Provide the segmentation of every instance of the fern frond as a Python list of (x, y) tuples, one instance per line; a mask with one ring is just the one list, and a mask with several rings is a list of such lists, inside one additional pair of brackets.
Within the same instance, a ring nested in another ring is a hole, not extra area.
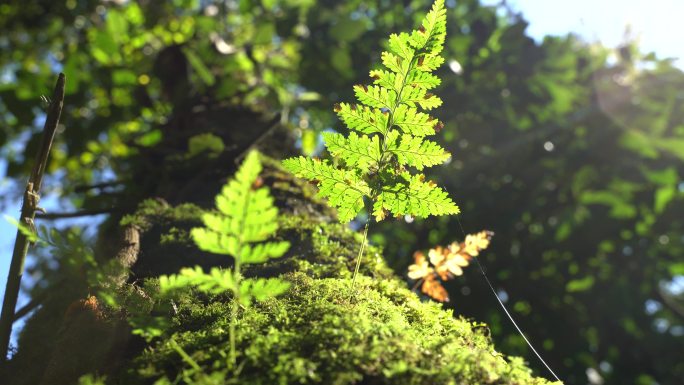
[(431, 183), (422, 182), (420, 174), (412, 176), (405, 173), (401, 175), (402, 181), (391, 186), (383, 187), (374, 206), (374, 214), (379, 215), (383, 210), (387, 210), (395, 215), (409, 215), (417, 217), (425, 218), (431, 215), (450, 215), (457, 214), (461, 211), (454, 203), (445, 191)]
[(441, 80), (436, 76), (429, 73), (417, 70), (414, 70), (410, 72), (406, 82), (407, 85), (412, 87), (421, 88), (427, 90), (437, 87), (441, 84)]
[(416, 69), (427, 72), (431, 72), (435, 70), (441, 66), (445, 62), (444, 58), (437, 54), (426, 54), (418, 58)]
[(260, 300), (281, 294), (289, 287), (289, 283), (276, 278), (253, 280), (242, 280), (240, 269), (241, 264), (263, 263), (269, 259), (281, 257), (290, 247), (289, 241), (264, 242), (278, 230), (278, 211), (267, 187), (257, 187), (257, 180), (262, 168), (257, 152), (251, 152), (247, 156), (233, 179), (226, 184), (215, 200), (217, 211), (203, 214), (204, 227), (192, 229), (191, 234), (196, 244), (200, 249), (213, 253), (234, 256), (234, 268), (225, 270), (215, 267), (205, 274), (200, 266), (181, 269), (178, 274), (159, 277), (160, 291), (166, 294), (182, 288), (193, 287), (203, 292), (214, 294), (229, 292), (233, 293), (233, 300), (230, 325), (230, 355), (232, 363), (236, 365), (235, 329), (238, 305), (248, 306), (253, 299)]
[(338, 209), (339, 220), (344, 223), (354, 219), (357, 214), (363, 209), (363, 196), (370, 196), (371, 191), (367, 183), (360, 178), (353, 172), (336, 168), (324, 162), (303, 157), (287, 159), (283, 162), (283, 166), (294, 175), (308, 179), (318, 181), (319, 190), (318, 195), (324, 198), (327, 198), (330, 205)]
[(394, 104), (397, 97), (396, 91), (379, 86), (374, 86), (356, 85), (354, 87), (355, 95), (360, 102), (370, 107), (390, 109), (394, 108)]
[(286, 241), (279, 242), (269, 242), (252, 245), (244, 245), (241, 250), (240, 254), (241, 258), (241, 263), (246, 264), (254, 264), (266, 262), (269, 259), (281, 257), (290, 247), (290, 243)]
[(389, 52), (384, 51), (381, 55), (382, 63), (388, 69), (393, 72), (398, 73), (402, 72), (402, 64), (401, 66), (402, 61), (399, 57)]
[(436, 0), (431, 10), (423, 20), (421, 28), (412, 32), (409, 40), (412, 46), (418, 50), (425, 50), (432, 54), (439, 54), (443, 48), (446, 35), (446, 11), (444, 7), (444, 0)]
[(254, 183), (258, 177), (262, 170), (261, 162), (259, 160), (259, 154), (256, 152), (250, 152), (245, 159), (240, 167), (237, 171), (233, 180), (232, 180), (223, 188), (222, 195), (226, 195), (226, 190), (231, 190), (238, 191), (244, 194), (248, 193)]
[(367, 106), (342, 103), (335, 106), (335, 111), (348, 128), (367, 134), (379, 133), (383, 134), (387, 131), (388, 117), (388, 113), (384, 113), (378, 109), (369, 108)]
[[(235, 175), (235, 179), (226, 184), (219, 195), (215, 199), (218, 212), (206, 213), (202, 217), (204, 228), (194, 228), (191, 233), (197, 245), (202, 250), (217, 254), (239, 256), (242, 246), (249, 243), (261, 242), (274, 235), (277, 229), (277, 219), (278, 211), (274, 206), (268, 188), (262, 187), (254, 190), (253, 186), (262, 169), (257, 153), (253, 152), (248, 155), (240, 168)], [(257, 259), (263, 256), (252, 256)]]
[(369, 167), (379, 162), (381, 150), (378, 136), (369, 137), (365, 135), (359, 136), (353, 132), (346, 138), (342, 134), (328, 132), (322, 134), (329, 152), (333, 155), (344, 160), (347, 167), (358, 168), (364, 172), (368, 171)]
[[(289, 282), (276, 278), (260, 278), (256, 279), (246, 279), (241, 282), (240, 291), (243, 293), (242, 298), (253, 298), (258, 301), (262, 301), (279, 295), (287, 291), (291, 285)], [(249, 306), (249, 303), (245, 304)], [(250, 295), (243, 295), (248, 294)]]
[(394, 124), (400, 128), (402, 132), (416, 136), (426, 136), (435, 135), (435, 128), (441, 128), (442, 124), (437, 120), (426, 114), (418, 111), (417, 108), (408, 106), (404, 104), (399, 106), (395, 111), (394, 116)]
[[(259, 263), (282, 256), (290, 246), (289, 242), (263, 242), (274, 235), (278, 228), (278, 212), (267, 187), (253, 188), (262, 168), (256, 152), (252, 152), (247, 157), (235, 175), (234, 179), (227, 183), (216, 198), (217, 211), (203, 214), (204, 227), (192, 229), (191, 234), (198, 247), (211, 253), (234, 256), (237, 267), (241, 263)], [(168, 289), (190, 285), (197, 286), (202, 290), (214, 292), (235, 288), (236, 276), (239, 272), (212, 269), (208, 275), (203, 273), (199, 267), (193, 269), (183, 269), (178, 275), (163, 276), (162, 285)]]
[(419, 137), (414, 137), (410, 135), (403, 135), (400, 140), (392, 143), (388, 146), (388, 151), (396, 155), (399, 165), (406, 165), (414, 167), (419, 170), (435, 165), (444, 163), (450, 157), (449, 153), (436, 143)]
[(398, 82), (399, 79), (396, 74), (386, 70), (370, 70), (369, 76), (374, 80), (373, 83), (380, 86), (390, 89), (394, 90), (396, 92), (400, 91), (401, 82)]
[(168, 294), (174, 291), (192, 286), (203, 292), (213, 294), (219, 294), (233, 290), (235, 283), (232, 270), (228, 269), (224, 270), (215, 267), (211, 269), (209, 274), (204, 273), (201, 267), (197, 266), (193, 268), (182, 268), (178, 274), (168, 276), (164, 275), (159, 277), (160, 290), (161, 294)]
[(358, 104), (341, 103), (335, 106), (335, 111), (352, 132), (347, 136), (335, 133), (322, 134), (330, 155), (341, 161), (335, 166), (321, 161), (299, 158), (284, 160), (284, 167), (296, 175), (318, 182), (319, 196), (328, 198), (330, 206), (338, 208), (340, 221), (346, 222), (354, 218), (364, 206), (364, 196), (374, 203), (373, 212), (378, 220), (384, 219), (386, 211), (419, 216), (444, 215), (458, 212), (458, 208), (444, 192), (433, 184), (420, 182), (424, 176), (396, 175), (398, 167), (409, 166), (419, 170), (445, 162), (451, 156), (442, 147), (423, 138), (435, 134), (443, 124), (420, 110), (432, 110), (442, 104), (442, 100), (428, 91), (440, 86), (441, 80), (431, 73), (445, 61), (440, 55), (446, 34), (446, 13), (443, 0), (437, 0), (417, 31), (390, 34), (386, 51), (381, 54), (383, 68), (369, 71), (374, 84), (353, 86)]
[(442, 104), (442, 100), (434, 94), (428, 93), (427, 94), (426, 89), (422, 88), (414, 87), (407, 87), (402, 94), (401, 102), (413, 107), (413, 106), (418, 105), (425, 110), (429, 110), (438, 107)]
[(237, 237), (231, 235), (219, 233), (205, 228), (195, 228), (191, 230), (191, 235), (198, 246), (201, 250), (216, 254), (229, 255), (233, 256), (237, 254), (239, 250), (239, 243)]
[(410, 60), (414, 57), (415, 50), (409, 43), (410, 39), (410, 35), (403, 32), (399, 34), (391, 34), (389, 38), (389, 50), (393, 53), (404, 59)]

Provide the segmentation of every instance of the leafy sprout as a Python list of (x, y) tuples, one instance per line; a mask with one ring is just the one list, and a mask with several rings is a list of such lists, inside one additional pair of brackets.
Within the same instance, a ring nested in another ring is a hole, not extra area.
[(290, 244), (286, 241), (268, 241), (278, 230), (278, 211), (267, 187), (256, 187), (256, 181), (262, 169), (258, 152), (250, 152), (237, 172), (234, 179), (228, 182), (216, 198), (216, 211), (204, 213), (203, 217), (204, 227), (192, 229), (192, 237), (199, 248), (208, 252), (234, 257), (234, 265), (232, 269), (213, 268), (207, 273), (199, 267), (181, 269), (178, 274), (160, 277), (160, 290), (162, 294), (168, 294), (178, 290), (193, 287), (199, 291), (214, 295), (229, 293), (233, 296), (230, 330), (231, 362), (236, 367), (235, 326), (239, 306), (249, 306), (253, 300), (262, 300), (282, 294), (290, 287), (289, 282), (276, 278), (243, 279), (241, 273), (241, 265), (262, 263), (272, 258), (281, 257), (289, 248)]

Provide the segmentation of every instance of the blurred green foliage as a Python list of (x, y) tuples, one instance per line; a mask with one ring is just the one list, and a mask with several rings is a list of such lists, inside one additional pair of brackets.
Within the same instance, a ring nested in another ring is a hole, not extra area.
[[(458, 201), (464, 211), (460, 218), (467, 232), (487, 228), (497, 233), (483, 260), (498, 289), (505, 291), (509, 306), (528, 335), (543, 348), (545, 358), (568, 383), (584, 383), (587, 368), (596, 368), (608, 384), (677, 384), (684, 376), (684, 297), (671, 283), (684, 275), (684, 74), (669, 61), (641, 53), (633, 42), (614, 50), (571, 37), (548, 37), (538, 44), (525, 34), (525, 19), (502, 8), (482, 7), (477, 0), (448, 1), (447, 64), (436, 73), (444, 81), (436, 92), (445, 102), (437, 118), (445, 122), (443, 146), (454, 155), (450, 165), (430, 173)], [(138, 155), (160, 147), (177, 135), (165, 125), (182, 111), (210, 100), (266, 113), (277, 112), (308, 154), (321, 150), (317, 132), (337, 124), (331, 105), (351, 98), (352, 85), (367, 79), (366, 69), (377, 63), (385, 36), (417, 24), (428, 1), (365, 0), (88, 1), (9, 0), (0, 5), (0, 153), (8, 162), (7, 176), (22, 179), (30, 166), (24, 162), (38, 147), (41, 95), (51, 88), (56, 71), (66, 71), (68, 88), (63, 119), (66, 130), (58, 136), (48, 170), (59, 177), (65, 198), (82, 208), (110, 206), (116, 199), (96, 191), (76, 192), (74, 186), (117, 179), (134, 188), (129, 178), (139, 167)], [(471, 270), (448, 287), (457, 313), (488, 323), (499, 348), (506, 353), (526, 355), (532, 365), (542, 369), (502, 314), (477, 271)], [(460, 238), (458, 219), (443, 218), (403, 224), (395, 222), (379, 227), (373, 241), (384, 245), (391, 266), (403, 272), (414, 250)], [(201, 124), (191, 144), (173, 150), (182, 154), (217, 153), (232, 143), (211, 144)]]

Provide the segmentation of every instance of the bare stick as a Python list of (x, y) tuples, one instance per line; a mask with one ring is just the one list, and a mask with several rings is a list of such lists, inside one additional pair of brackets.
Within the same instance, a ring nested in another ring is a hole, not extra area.
[[(20, 223), (30, 228), (34, 228), (33, 223), (38, 205), (40, 190), (50, 151), (57, 128), (63, 105), (65, 88), (65, 75), (60, 72), (46, 117), (41, 145), (31, 174), (27, 184), (22, 205)], [(7, 356), (17, 300), (26, 257), (30, 243), (26, 235), (18, 230), (12, 257), (0, 319), (0, 362), (5, 362)]]

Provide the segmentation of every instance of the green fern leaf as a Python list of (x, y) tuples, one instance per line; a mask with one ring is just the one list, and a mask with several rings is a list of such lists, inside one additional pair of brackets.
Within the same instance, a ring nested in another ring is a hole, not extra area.
[(354, 87), (355, 95), (360, 102), (370, 107), (392, 109), (394, 105), (397, 95), (395, 91), (379, 86), (372, 86), (356, 85)]
[(387, 186), (383, 188), (374, 206), (374, 212), (377, 216), (383, 209), (387, 210), (395, 215), (409, 215), (424, 218), (430, 215), (449, 215), (458, 214), (460, 211), (445, 191), (430, 182), (428, 183), (423, 182), (420, 175), (412, 176), (405, 173), (401, 175), (401, 181), (392, 186)]
[(408, 135), (403, 135), (400, 141), (393, 142), (388, 146), (388, 151), (396, 155), (399, 165), (406, 165), (414, 167), (419, 170), (428, 167), (444, 163), (451, 155), (436, 143), (431, 141), (425, 140), (420, 137), (415, 137)]
[(438, 54), (443, 48), (446, 35), (446, 11), (444, 7), (444, 0), (436, 0), (433, 5), (432, 10), (427, 14), (422, 23), (422, 27), (418, 30), (412, 32), (409, 40), (412, 46), (418, 50), (425, 50), (433, 54)]
[(424, 113), (418, 111), (415, 107), (411, 107), (407, 105), (400, 105), (395, 112), (394, 117), (394, 124), (400, 128), (402, 132), (416, 136), (427, 136), (435, 134), (435, 128), (441, 127), (441, 122)]
[(222, 195), (226, 195), (226, 190), (232, 190), (244, 194), (248, 194), (251, 189), (254, 182), (255, 182), (262, 170), (261, 164), (259, 160), (259, 154), (256, 152), (250, 152), (245, 159), (235, 175), (234, 180), (230, 181), (223, 189)]
[(341, 103), (335, 106), (335, 110), (339, 116), (349, 128), (366, 134), (380, 133), (383, 134), (387, 131), (388, 114), (384, 113), (377, 109), (373, 109), (362, 105), (359, 106), (345, 103)]
[(427, 54), (422, 56), (418, 58), (416, 69), (427, 72), (431, 72), (435, 70), (441, 66), (444, 62), (444, 58), (438, 55)]
[(428, 110), (441, 106), (443, 102), (440, 98), (433, 94), (426, 94), (422, 100), (418, 101), (418, 103), (423, 109)]
[(438, 107), (442, 104), (442, 100), (434, 94), (427, 93), (425, 88), (413, 87), (405, 89), (406, 90), (402, 94), (401, 102), (411, 106), (418, 105), (425, 110), (429, 110)]
[(404, 104), (411, 106), (416, 106), (416, 104), (420, 102), (426, 98), (427, 91), (425, 89), (416, 87), (408, 87), (402, 92), (400, 101)]
[(283, 165), (296, 175), (316, 182), (319, 188), (319, 196), (327, 198), (331, 206), (338, 208), (340, 222), (346, 222), (354, 218), (363, 207), (365, 196), (373, 203), (373, 212), (378, 220), (384, 218), (387, 211), (397, 214), (422, 216), (454, 214), (458, 209), (445, 192), (433, 184), (421, 182), (423, 175), (395, 174), (406, 165), (419, 170), (445, 162), (451, 155), (434, 142), (425, 140), (425, 136), (434, 135), (443, 124), (420, 110), (430, 110), (442, 105), (441, 99), (428, 91), (441, 85), (440, 78), (430, 73), (439, 67), (445, 60), (440, 56), (446, 33), (446, 13), (443, 0), (436, 0), (431, 10), (424, 19), (420, 28), (412, 33), (390, 34), (387, 51), (381, 53), (382, 63), (386, 69), (375, 69), (369, 72), (374, 85), (357, 85), (353, 88), (359, 104), (342, 103), (335, 106), (336, 113), (352, 132), (347, 136), (336, 133), (322, 134), (329, 153), (338, 160), (335, 165), (302, 157), (285, 160)]
[(273, 258), (281, 257), (289, 248), (289, 242), (264, 242), (274, 235), (278, 228), (278, 211), (267, 187), (255, 188), (254, 186), (262, 167), (256, 152), (251, 152), (236, 173), (234, 178), (226, 184), (215, 200), (217, 211), (205, 213), (202, 217), (204, 227), (192, 229), (191, 234), (196, 244), (201, 249), (211, 253), (234, 256), (236, 271), (213, 268), (207, 275), (198, 267), (191, 269), (183, 269), (177, 274), (160, 278), (161, 286), (166, 290), (188, 286), (194, 286), (203, 291), (214, 293), (226, 291), (236, 292), (239, 279), (239, 264), (261, 263)]
[(226, 255), (236, 255), (239, 247), (238, 239), (235, 237), (230, 235), (218, 233), (204, 228), (196, 228), (191, 230), (191, 234), (196, 244), (199, 245), (199, 248), (210, 253)]
[(401, 33), (399, 34), (391, 34), (389, 38), (389, 50), (393, 53), (406, 60), (412, 60), (415, 52), (415, 50), (409, 43), (410, 39), (410, 35), (407, 33)]
[(391, 71), (395, 73), (399, 73), (402, 72), (402, 60), (397, 56), (391, 53), (385, 51), (381, 53), (382, 64)]
[(245, 244), (264, 241), (273, 235), (277, 229), (277, 219), (278, 212), (274, 205), (268, 188), (262, 187), (254, 190), (253, 186), (262, 168), (256, 152), (252, 152), (247, 157), (233, 179), (225, 186), (215, 200), (218, 212), (204, 214), (202, 219), (205, 227), (193, 229), (191, 233), (196, 243), (200, 249), (214, 253), (237, 256), (239, 251), (238, 247)]
[(352, 132), (346, 139), (342, 134), (328, 132), (323, 134), (323, 137), (329, 152), (333, 155), (344, 160), (346, 165), (353, 168), (357, 168), (365, 172), (368, 171), (371, 165), (377, 165), (380, 160), (380, 145), (378, 136), (369, 137), (365, 135), (360, 136)]
[[(291, 285), (289, 282), (276, 278), (260, 278), (258, 279), (246, 279), (241, 282), (240, 290), (243, 294), (240, 298), (252, 298), (261, 301), (275, 297), (287, 291)], [(243, 303), (243, 305), (249, 305), (249, 302)]]
[(317, 181), (319, 189), (318, 195), (324, 198), (327, 198), (330, 205), (337, 208), (339, 220), (344, 223), (354, 219), (357, 214), (363, 209), (363, 196), (370, 196), (371, 191), (367, 183), (362, 180), (353, 172), (336, 168), (328, 164), (318, 160), (308, 159), (304, 157), (287, 159), (283, 162), (283, 166), (294, 175), (308, 179)]
[[(233, 293), (233, 299), (230, 325), (231, 359), (234, 366), (236, 363), (235, 327), (238, 304), (248, 306), (253, 299), (263, 299), (281, 294), (289, 287), (289, 283), (275, 278), (252, 280), (242, 280), (240, 269), (242, 264), (262, 263), (269, 259), (281, 257), (290, 247), (289, 242), (266, 242), (278, 229), (278, 211), (270, 194), (268, 188), (255, 186), (262, 168), (257, 152), (250, 152), (235, 175), (234, 179), (228, 182), (216, 198), (217, 211), (203, 214), (204, 227), (192, 229), (191, 234), (198, 248), (213, 253), (234, 256), (234, 268), (223, 270), (214, 266), (207, 274), (199, 267), (181, 269), (178, 274), (159, 277), (160, 291), (164, 294), (190, 287), (210, 294)], [(161, 336), (161, 329), (150, 326), (140, 332), (153, 336)]]
[(417, 70), (414, 70), (410, 72), (406, 82), (408, 86), (415, 87), (427, 90), (437, 87), (441, 84), (441, 80), (436, 76), (429, 73)]
[(225, 292), (232, 291), (235, 286), (232, 269), (222, 270), (218, 268), (212, 268), (209, 274), (204, 273), (201, 267), (197, 266), (193, 268), (182, 268), (178, 274), (168, 276), (164, 275), (159, 278), (160, 290), (160, 294), (168, 294), (177, 290), (184, 289), (188, 287), (194, 287), (203, 292), (214, 294), (220, 294)]
[(389, 71), (383, 70), (370, 70), (370, 76), (374, 81), (373, 83), (380, 86), (385, 88), (394, 90), (396, 92), (400, 91), (401, 82), (395, 73)]
[(290, 243), (286, 241), (279, 242), (269, 242), (243, 246), (240, 253), (241, 259), (241, 263), (246, 264), (254, 264), (266, 262), (269, 259), (281, 257), (290, 248)]

